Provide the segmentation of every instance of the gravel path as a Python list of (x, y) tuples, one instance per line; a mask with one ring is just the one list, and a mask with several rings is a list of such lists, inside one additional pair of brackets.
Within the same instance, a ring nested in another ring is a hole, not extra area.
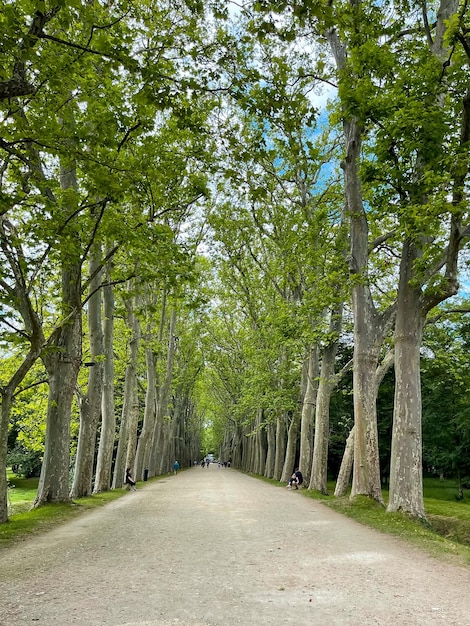
[(79, 626), (197, 626), (332, 625), (427, 625), (468, 626), (470, 622), (470, 570), (442, 563), (397, 540), (368, 529), (293, 491), (278, 488), (237, 472), (212, 465), (207, 469), (198, 467), (155, 482), (146, 483), (143, 488), (45, 534), (0, 552), (0, 625)]

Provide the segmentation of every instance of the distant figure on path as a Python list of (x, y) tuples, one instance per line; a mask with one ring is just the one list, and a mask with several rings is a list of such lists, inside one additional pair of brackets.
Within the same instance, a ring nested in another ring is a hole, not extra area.
[(297, 468), (289, 480), (288, 485), (287, 484), (288, 489), (292, 489), (294, 487), (296, 490), (303, 482), (303, 476), (300, 470)]
[(136, 491), (136, 486), (135, 488), (136, 482), (132, 476), (130, 467), (127, 467), (126, 470), (125, 481), (126, 485), (128, 485), (131, 490)]
[(176, 475), (179, 468), (180, 467), (178, 462), (179, 461), (175, 460), (173, 466), (174, 474)]
[(205, 461), (203, 458), (201, 461), (201, 467), (204, 468), (205, 466)]

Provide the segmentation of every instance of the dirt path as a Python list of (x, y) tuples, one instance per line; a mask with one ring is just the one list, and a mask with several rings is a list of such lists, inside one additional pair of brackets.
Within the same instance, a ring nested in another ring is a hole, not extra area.
[(425, 625), (468, 626), (470, 622), (470, 570), (443, 564), (394, 539), (365, 528), (296, 493), (281, 489), (234, 471), (211, 465), (209, 469), (194, 468), (171, 478), (148, 484), (143, 488), (44, 535), (0, 553), (0, 625), (81, 626), (198, 626), (329, 625)]

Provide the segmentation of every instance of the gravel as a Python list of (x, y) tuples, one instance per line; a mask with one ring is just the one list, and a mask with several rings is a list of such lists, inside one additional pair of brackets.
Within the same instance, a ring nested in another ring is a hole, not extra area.
[(42, 626), (229, 626), (241, 624), (246, 626), (318, 624), (322, 626), (419, 625), (469, 626), (470, 622), (470, 570), (435, 559), (399, 540), (366, 528), (293, 491), (278, 488), (231, 469), (219, 468), (214, 464), (207, 468), (196, 467), (157, 481), (152, 481), (108, 505), (0, 552), (0, 626), (35, 624)]

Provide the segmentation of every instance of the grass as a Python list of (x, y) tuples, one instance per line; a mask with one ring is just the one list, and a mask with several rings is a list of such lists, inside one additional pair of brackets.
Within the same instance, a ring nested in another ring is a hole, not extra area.
[[(423, 549), (434, 556), (470, 567), (470, 490), (464, 490), (464, 500), (456, 501), (458, 486), (457, 481), (424, 478), (424, 502), (427, 519), (423, 521), (415, 520), (402, 513), (387, 513), (385, 507), (366, 497), (358, 496), (352, 502), (348, 496), (340, 498), (305, 489), (300, 490), (299, 494), (318, 500), (330, 508), (365, 525), (384, 533), (398, 537)], [(284, 483), (262, 477), (257, 477), (268, 483), (285, 488)], [(334, 494), (335, 481), (328, 481), (328, 494)], [(383, 490), (384, 501), (388, 502), (388, 490)]]
[(121, 497), (127, 493), (125, 488), (113, 490), (107, 492), (76, 500), (69, 503), (53, 504), (47, 504), (35, 509), (30, 508), (36, 494), (38, 482), (38, 478), (23, 479), (8, 472), (7, 476), (11, 486), (8, 491), (9, 513), (9, 522), (0, 525), (0, 548), (10, 545), (14, 542), (23, 540), (28, 536), (34, 535), (49, 529), (75, 517), (82, 513), (101, 506)]
[[(470, 566), (470, 492), (466, 492), (464, 500), (456, 501), (455, 497), (458, 492), (457, 482), (450, 480), (432, 479), (424, 479), (424, 504), (427, 519), (423, 521), (417, 520), (401, 513), (387, 513), (385, 507), (366, 497), (358, 496), (352, 502), (349, 497), (337, 498), (310, 491), (303, 491), (306, 496), (321, 500), (329, 507), (365, 525), (390, 535), (398, 537), (424, 549), (435, 556)], [(334, 481), (327, 485), (330, 493), (334, 492)], [(388, 500), (388, 491), (384, 490), (383, 495), (386, 504)]]

